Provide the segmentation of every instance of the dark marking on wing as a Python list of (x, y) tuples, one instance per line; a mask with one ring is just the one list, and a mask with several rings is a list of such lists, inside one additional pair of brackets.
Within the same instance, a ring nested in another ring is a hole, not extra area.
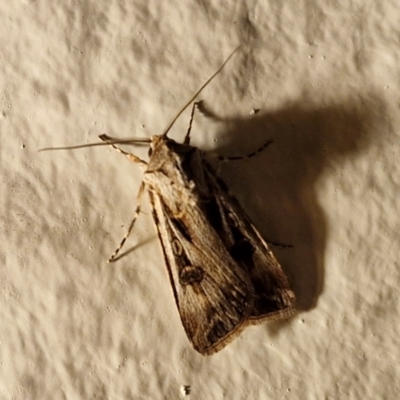
[(204, 270), (200, 267), (189, 265), (187, 265), (179, 271), (179, 279), (181, 284), (185, 286), (188, 285), (192, 285), (201, 282), (204, 276)]

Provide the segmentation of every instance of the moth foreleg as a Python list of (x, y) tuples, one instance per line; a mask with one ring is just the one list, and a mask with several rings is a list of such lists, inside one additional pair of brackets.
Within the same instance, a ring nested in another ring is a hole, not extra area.
[(117, 249), (114, 252), (108, 260), (107, 262), (110, 263), (116, 261), (116, 258), (118, 254), (122, 248), (125, 242), (129, 236), (133, 228), (134, 224), (138, 217), (140, 213), (141, 209), (141, 197), (143, 193), (145, 185), (145, 184), (142, 180), (142, 182), (139, 189), (137, 197), (137, 205), (133, 218), (125, 235)]
[[(120, 153), (126, 156), (130, 161), (146, 166), (147, 164), (148, 163), (138, 157), (121, 149), (114, 144), (113, 143), (109, 143), (111, 147), (112, 147)], [(109, 142), (110, 138), (107, 135), (103, 134), (98, 137), (105, 142)]]

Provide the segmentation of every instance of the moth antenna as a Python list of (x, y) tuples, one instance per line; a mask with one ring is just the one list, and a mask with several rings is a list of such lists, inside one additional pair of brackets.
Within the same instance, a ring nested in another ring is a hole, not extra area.
[(173, 119), (166, 129), (162, 135), (162, 136), (166, 137), (168, 133), (176, 121), (180, 116), (194, 100), (200, 93), (213, 79), (216, 75), (218, 75), (232, 57), (241, 46), (238, 46), (229, 56), (223, 63), (215, 73), (204, 83), (192, 97), (186, 104), (177, 114)]
[[(233, 56), (237, 52), (241, 46), (239, 45), (228, 57), (218, 69), (198, 90), (179, 112), (176, 115), (166, 129), (162, 135), (162, 136), (166, 137), (168, 133), (176, 121), (187, 108), (201, 92), (221, 71)], [(44, 151), (63, 150), (72, 150), (84, 148), (89, 147), (110, 145), (111, 144), (130, 144), (147, 143), (151, 143), (151, 139), (144, 139), (122, 140), (114, 140), (104, 143), (92, 143), (81, 145), (72, 146), (56, 147), (50, 147), (44, 148), (37, 150), (40, 152)]]
[[(149, 164), (135, 155), (127, 152), (120, 148), (115, 145), (113, 138), (110, 137), (105, 134), (103, 134), (99, 136), (100, 139), (104, 141), (112, 147), (121, 154), (125, 156), (132, 162), (147, 166)], [(148, 140), (151, 141), (151, 139)]]
[(44, 148), (37, 150), (40, 152), (44, 151), (63, 150), (71, 150), (89, 147), (101, 146), (105, 146), (115, 144), (136, 144), (147, 143), (145, 144), (151, 143), (151, 139), (137, 139), (121, 140), (110, 138), (109, 137), (110, 140), (106, 143), (102, 142), (92, 143), (81, 145), (70, 146), (62, 147), (50, 147)]

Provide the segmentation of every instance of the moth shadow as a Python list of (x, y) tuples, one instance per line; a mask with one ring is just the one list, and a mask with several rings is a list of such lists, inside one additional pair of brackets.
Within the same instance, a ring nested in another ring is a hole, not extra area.
[(156, 236), (154, 235), (144, 240), (140, 240), (136, 245), (132, 246), (128, 249), (121, 253), (111, 261), (114, 263), (124, 258), (141, 247), (155, 240)]
[[(365, 102), (365, 109), (356, 106), (350, 101), (319, 107), (306, 107), (299, 104), (292, 105), (284, 109), (271, 112), (260, 112), (248, 118), (223, 119), (223, 128), (218, 133), (218, 147), (214, 150), (223, 156), (235, 156), (248, 154), (269, 140), (274, 142), (262, 152), (251, 159), (224, 163), (219, 174), (226, 182), (266, 241), (270, 243), (278, 242), (293, 245), (292, 249), (269, 246), (281, 264), (297, 297), (296, 308), (300, 310), (309, 310), (315, 307), (324, 288), (325, 268), (324, 262), (326, 245), (329, 231), (327, 221), (327, 211), (322, 207), (318, 197), (318, 188), (324, 185), (324, 176), (327, 170), (331, 175), (335, 166), (346, 158), (353, 157), (369, 145), (373, 119), (372, 101)], [(219, 118), (213, 113), (212, 119)]]

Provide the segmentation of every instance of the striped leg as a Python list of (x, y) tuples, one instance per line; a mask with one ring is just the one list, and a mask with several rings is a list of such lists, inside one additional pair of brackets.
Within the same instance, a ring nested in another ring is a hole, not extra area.
[[(128, 238), (139, 215), (141, 210), (141, 197), (143, 193), (145, 185), (143, 180), (138, 191), (137, 200), (137, 206), (133, 218), (125, 235), (117, 248), (108, 260), (107, 262), (110, 263), (115, 261), (119, 258), (116, 258)], [(147, 166), (147, 162), (146, 162), (138, 157), (121, 149), (111, 142), (110, 144), (115, 150), (124, 155), (132, 162), (137, 163), (143, 166)], [(113, 140), (106, 135), (100, 135), (99, 138), (106, 142)]]
[(142, 182), (139, 189), (137, 197), (137, 206), (135, 211), (134, 216), (124, 237), (118, 247), (107, 261), (109, 263), (113, 262), (117, 260), (116, 258), (130, 234), (137, 219), (140, 213), (141, 209), (141, 197), (143, 193), (145, 185), (143, 181)]

